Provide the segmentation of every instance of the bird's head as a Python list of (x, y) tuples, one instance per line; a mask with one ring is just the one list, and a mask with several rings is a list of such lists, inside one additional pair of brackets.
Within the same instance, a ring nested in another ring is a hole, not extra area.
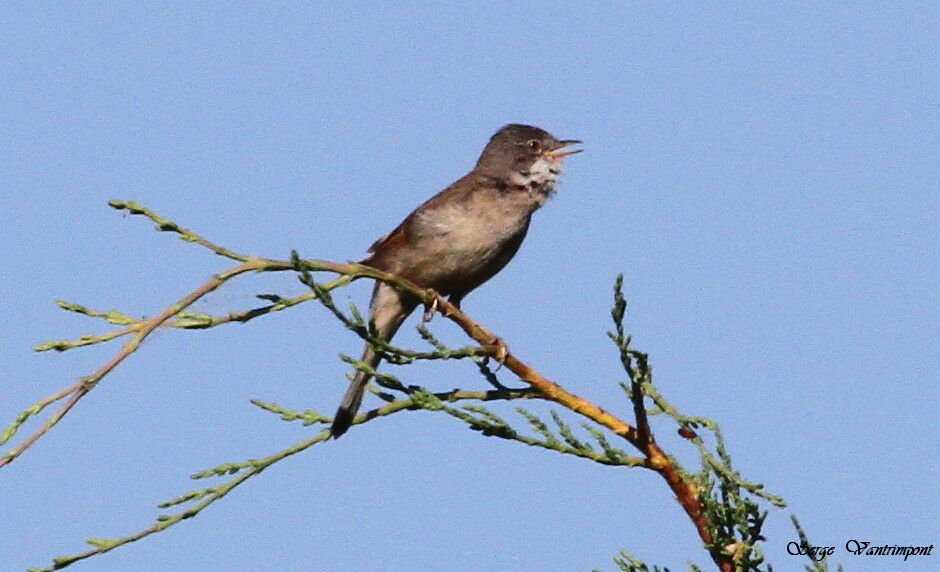
[(503, 127), (493, 135), (481, 154), (474, 171), (478, 173), (502, 179), (513, 185), (529, 188), (546, 187), (550, 191), (561, 171), (562, 161), (565, 156), (580, 152), (582, 149), (569, 149), (569, 145), (580, 144), (580, 140), (559, 140), (546, 131), (537, 127), (518, 124), (510, 124)]

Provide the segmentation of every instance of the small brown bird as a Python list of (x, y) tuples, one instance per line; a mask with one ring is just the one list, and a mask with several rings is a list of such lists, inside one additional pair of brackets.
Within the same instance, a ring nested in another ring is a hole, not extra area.
[[(484, 149), (473, 170), (417, 208), (394, 230), (374, 243), (362, 264), (403, 277), (420, 286), (433, 289), (457, 306), (466, 295), (499, 272), (517, 252), (527, 232), (532, 214), (550, 198), (561, 170), (563, 157), (580, 151), (565, 148), (581, 142), (576, 140), (559, 140), (540, 128), (510, 123), (496, 132)], [(389, 341), (419, 301), (413, 297), (377, 280), (371, 299), (370, 318), (378, 335)], [(359, 408), (370, 376), (357, 371), (336, 413), (330, 434), (337, 439), (350, 427)], [(380, 359), (368, 343), (360, 359), (374, 368)]]

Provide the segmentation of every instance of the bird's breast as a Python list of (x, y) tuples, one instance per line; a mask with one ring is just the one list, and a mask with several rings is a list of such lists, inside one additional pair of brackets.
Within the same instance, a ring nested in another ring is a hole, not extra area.
[(517, 194), (503, 194), (494, 189), (472, 193), (459, 201), (452, 201), (418, 213), (412, 229), (414, 242), (421, 245), (422, 255), (413, 257), (404, 273), (412, 275), (416, 282), (447, 292), (452, 290), (450, 285), (472, 281), (477, 274), (486, 274), (505, 265), (515, 252), (526, 231), (533, 208), (528, 205), (529, 200)]
[(512, 197), (503, 197), (493, 193), (480, 193), (465, 200), (449, 204), (426, 214), (417, 226), (427, 234), (422, 238), (439, 241), (439, 247), (446, 251), (474, 253), (483, 253), (497, 247), (514, 236), (527, 225), (532, 210), (525, 205), (521, 205)]

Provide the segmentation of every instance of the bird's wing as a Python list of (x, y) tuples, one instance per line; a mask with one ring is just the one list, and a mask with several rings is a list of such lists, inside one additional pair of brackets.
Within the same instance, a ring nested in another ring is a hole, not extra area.
[(410, 243), (418, 236), (429, 238), (437, 235), (446, 234), (446, 230), (433, 223), (434, 217), (432, 213), (437, 209), (446, 208), (454, 203), (463, 200), (469, 193), (475, 181), (475, 175), (471, 173), (459, 179), (410, 213), (395, 229), (378, 239), (369, 247), (367, 260), (377, 254), (393, 250)]
[(392, 231), (384, 235), (375, 241), (367, 250), (367, 255), (373, 255), (384, 250), (395, 247), (406, 242), (408, 233), (406, 228), (409, 224), (410, 220), (414, 213), (412, 213)]

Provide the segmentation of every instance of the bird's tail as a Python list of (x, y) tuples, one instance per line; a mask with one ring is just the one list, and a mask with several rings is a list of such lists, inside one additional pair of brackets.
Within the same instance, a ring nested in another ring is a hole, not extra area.
[[(374, 290), (371, 305), (371, 320), (375, 332), (379, 337), (390, 340), (406, 317), (415, 307), (418, 301), (410, 297), (405, 297), (386, 284), (378, 282)], [(340, 404), (331, 427), (331, 437), (337, 438), (347, 431), (352, 424), (360, 406), (371, 375), (358, 370)], [(380, 357), (368, 342), (360, 360), (375, 369), (380, 361)]]
[[(371, 376), (363, 371), (356, 371), (355, 375), (346, 392), (336, 412), (331, 428), (331, 436), (336, 439), (346, 432), (350, 427), (361, 404), (366, 388)], [(371, 347), (367, 346), (361, 361), (369, 363), (373, 368), (377, 365), (378, 359)]]

